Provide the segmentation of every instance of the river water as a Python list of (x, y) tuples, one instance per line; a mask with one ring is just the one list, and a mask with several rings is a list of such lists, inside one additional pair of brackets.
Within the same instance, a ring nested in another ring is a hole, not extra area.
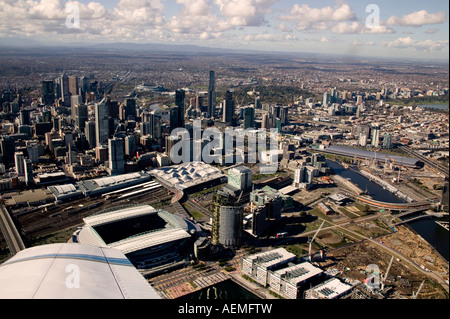
[(242, 287), (238, 284), (234, 282), (230, 279), (214, 285), (189, 294), (179, 298), (182, 299), (219, 299), (236, 299), (234, 300), (243, 299), (260, 299), (260, 298), (246, 289)]
[[(346, 169), (340, 164), (330, 160), (326, 160), (327, 165), (338, 175), (342, 177), (347, 178), (353, 183), (363, 190), (367, 190), (369, 196), (376, 200), (385, 202), (400, 203), (407, 202), (386, 190), (381, 186), (371, 181), (367, 178), (352, 169)], [(431, 245), (448, 261), (449, 259), (449, 232), (435, 222), (436, 218), (424, 218), (408, 223), (408, 225)], [(448, 220), (448, 218), (440, 220)]]

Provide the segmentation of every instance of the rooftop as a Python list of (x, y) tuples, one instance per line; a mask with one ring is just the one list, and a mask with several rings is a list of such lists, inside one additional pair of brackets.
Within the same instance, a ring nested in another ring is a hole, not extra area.
[(278, 264), (286, 262), (295, 259), (296, 255), (287, 251), (286, 249), (282, 248), (278, 248), (273, 250), (252, 255), (246, 257), (245, 259), (249, 260), (260, 265), (260, 266), (265, 268), (269, 268)]
[(313, 277), (323, 272), (322, 270), (314, 266), (308, 262), (303, 263), (275, 271), (275, 275), (276, 275), (281, 277), (292, 284), (296, 285), (301, 282), (308, 279)]
[[(116, 249), (78, 244), (63, 243), (65, 244), (52, 244), (32, 247), (21, 251), (0, 266), (0, 298), (25, 299), (161, 299), (157, 293), (124, 255), (123, 253)], [(75, 281), (79, 277), (79, 282)]]

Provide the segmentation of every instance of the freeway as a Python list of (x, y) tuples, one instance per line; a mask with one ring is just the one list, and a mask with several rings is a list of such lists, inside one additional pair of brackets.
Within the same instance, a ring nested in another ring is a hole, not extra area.
[(400, 146), (399, 148), (404, 151), (410, 155), (415, 157), (422, 161), (426, 164), (437, 170), (437, 171), (443, 175), (447, 178), (449, 178), (449, 168), (442, 164), (432, 160), (423, 155), (407, 146)]
[(1, 205), (0, 214), (0, 228), (7, 243), (9, 248), (12, 255), (14, 255), (20, 251), (25, 249), (25, 246), (11, 218), (7, 209), (4, 205)]

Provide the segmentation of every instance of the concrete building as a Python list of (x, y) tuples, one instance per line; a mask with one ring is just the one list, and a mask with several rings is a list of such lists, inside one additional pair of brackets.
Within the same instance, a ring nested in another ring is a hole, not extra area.
[(244, 274), (250, 277), (256, 281), (263, 286), (266, 286), (268, 283), (268, 279), (269, 271), (278, 269), (284, 266), (290, 262), (296, 259), (296, 256), (283, 248), (277, 248), (269, 251), (247, 256), (243, 258), (242, 265), (242, 270)]
[(119, 138), (108, 139), (108, 173), (111, 175), (117, 175), (122, 174), (125, 172), (124, 149), (124, 143), (123, 139)]
[(229, 169), (228, 172), (228, 184), (234, 188), (238, 190), (245, 190), (251, 188), (252, 184), (252, 173), (250, 169), (244, 166), (237, 166), (239, 167), (234, 167)]
[(280, 269), (273, 272), (269, 272), (268, 280), (268, 284), (273, 291), (291, 299), (298, 299), (303, 297), (302, 293), (305, 289), (307, 284), (309, 284), (313, 282), (323, 275), (323, 271), (308, 262), (303, 262), (303, 263)]

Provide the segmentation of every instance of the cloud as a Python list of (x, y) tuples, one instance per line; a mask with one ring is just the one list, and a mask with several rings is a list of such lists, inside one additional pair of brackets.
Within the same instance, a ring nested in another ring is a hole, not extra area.
[(401, 26), (408, 26), (419, 27), (423, 25), (434, 24), (439, 24), (443, 23), (447, 21), (446, 13), (442, 11), (435, 13), (429, 13), (425, 10), (420, 10), (404, 16), (400, 18), (395, 16), (391, 16), (387, 21), (387, 25), (391, 25), (392, 26), (396, 25)]
[(227, 18), (229, 23), (234, 26), (259, 26), (267, 24), (265, 17), (267, 13), (271, 12), (271, 7), (277, 0), (214, 0), (214, 2), (219, 8), (220, 12), (223, 17)]
[(429, 39), (421, 41), (415, 40), (410, 37), (400, 37), (393, 41), (387, 42), (386, 41), (381, 43), (382, 45), (390, 48), (411, 49), (428, 52), (434, 52), (442, 50), (444, 47), (448, 46), (449, 42), (448, 40), (440, 40), (434, 41)]
[(350, 21), (355, 21), (356, 17), (355, 13), (346, 2), (334, 7), (312, 8), (307, 4), (300, 5), (296, 4), (291, 8), (288, 14), (279, 16), (280, 20), (297, 22), (297, 30), (301, 31), (316, 30), (326, 30), (333, 26), (333, 22)]

